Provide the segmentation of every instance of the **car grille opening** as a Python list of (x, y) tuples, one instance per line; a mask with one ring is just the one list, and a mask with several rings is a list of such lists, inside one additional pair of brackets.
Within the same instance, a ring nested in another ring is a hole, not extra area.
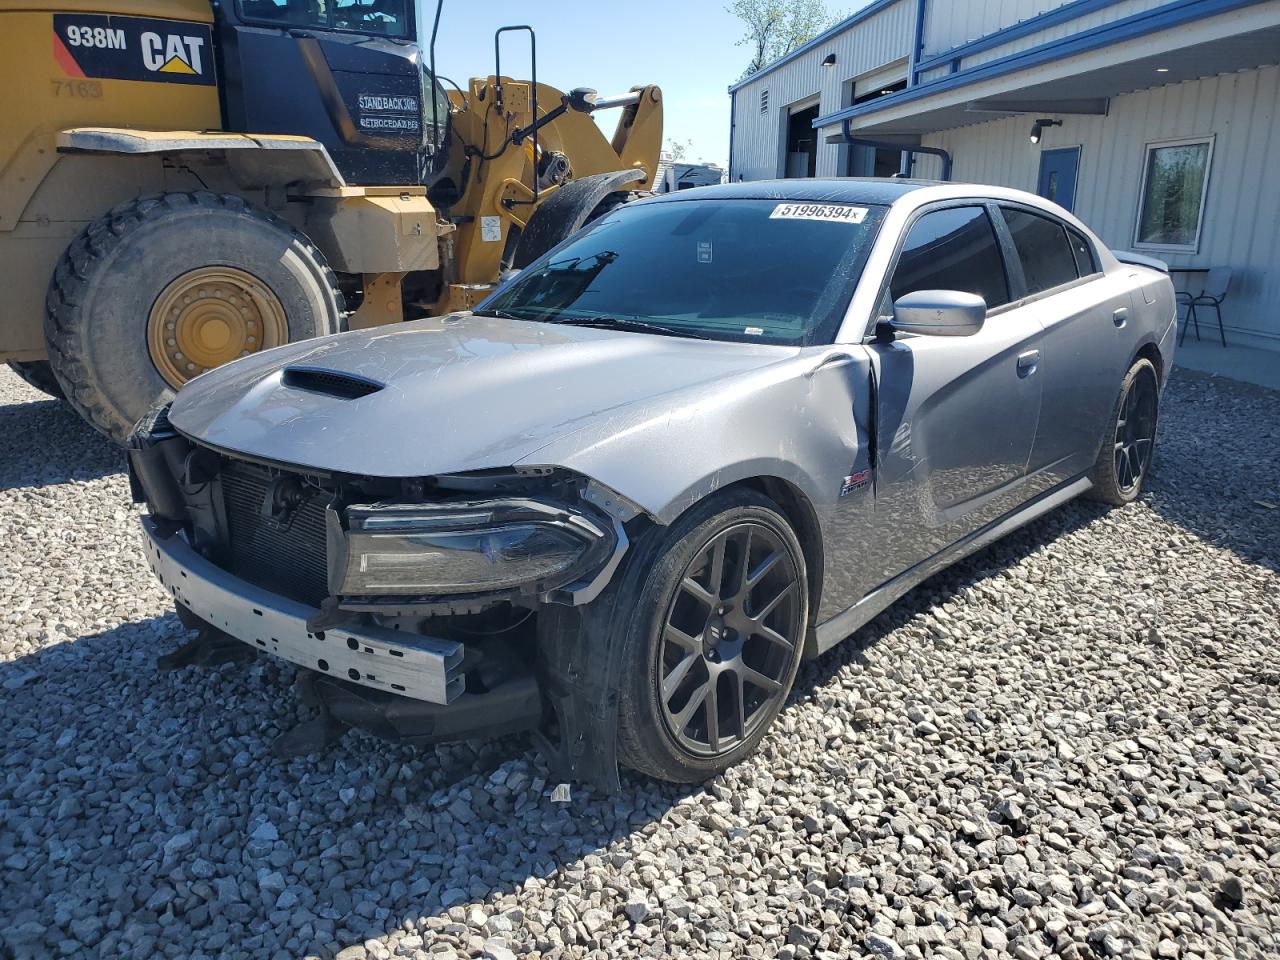
[(260, 587), (312, 606), (318, 606), (327, 595), (327, 555), (325, 516), (327, 496), (318, 490), (298, 506), (287, 529), (281, 530), (262, 514), (272, 479), (270, 472), (253, 465), (230, 461), (221, 470), (222, 491), (227, 522), (226, 563), (229, 572)]

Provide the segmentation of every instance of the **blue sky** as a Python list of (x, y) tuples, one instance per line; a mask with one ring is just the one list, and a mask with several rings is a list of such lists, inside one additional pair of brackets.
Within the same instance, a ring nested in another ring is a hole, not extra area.
[[(539, 80), (565, 90), (579, 86), (594, 87), (602, 95), (620, 94), (635, 84), (656, 82), (664, 89), (664, 138), (691, 142), (690, 159), (727, 164), (729, 133), (729, 100), (726, 87), (739, 76), (749, 57), (747, 48), (734, 45), (743, 32), (740, 22), (726, 12), (720, 0), (649, 0), (641, 3), (537, 4), (524, 0), (446, 0), (437, 43), (437, 69), (464, 86), (471, 76), (488, 75), (493, 71), (493, 31), (504, 24), (529, 24), (537, 33)], [(503, 37), (503, 70), (507, 75), (528, 76), (527, 39), (518, 34)], [(422, 34), (425, 46), (435, 5), (434, 0), (419, 0), (426, 24)], [(605, 121), (611, 132), (616, 111)]]

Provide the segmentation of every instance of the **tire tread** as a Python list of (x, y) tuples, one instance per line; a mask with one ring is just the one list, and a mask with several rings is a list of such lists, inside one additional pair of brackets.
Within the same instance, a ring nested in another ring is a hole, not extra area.
[(79, 415), (99, 431), (121, 441), (133, 427), (102, 398), (92, 370), (79, 356), (78, 345), (85, 333), (85, 310), (89, 287), (102, 263), (135, 231), (174, 213), (194, 208), (227, 211), (247, 216), (291, 235), (294, 243), (319, 266), (323, 284), (338, 305), (338, 328), (344, 321), (343, 298), (334, 273), (322, 253), (308, 237), (274, 214), (233, 195), (202, 190), (182, 193), (147, 194), (120, 204), (86, 226), (59, 258), (46, 297), (44, 331), (50, 367), (66, 398)]
[[(1090, 499), (1117, 507), (1126, 505), (1138, 497), (1150, 472), (1153, 460), (1149, 460), (1146, 473), (1131, 496), (1124, 495), (1121, 491), (1115, 468), (1114, 435), (1119, 412), (1131, 384), (1144, 370), (1149, 371), (1158, 384), (1160, 379), (1154, 366), (1147, 358), (1138, 358), (1131, 366), (1121, 382), (1116, 402), (1101, 443), (1097, 459), (1089, 475), (1093, 485), (1086, 495)], [(1157, 425), (1158, 421), (1158, 402), (1157, 398)]]

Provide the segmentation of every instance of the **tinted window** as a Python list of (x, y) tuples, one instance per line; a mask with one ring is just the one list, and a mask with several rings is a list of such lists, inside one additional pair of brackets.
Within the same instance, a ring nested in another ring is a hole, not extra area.
[(496, 311), (519, 319), (627, 328), (661, 334), (794, 345), (831, 341), (842, 319), (883, 215), (883, 206), (838, 203), (798, 203), (751, 199), (701, 199), (623, 205), (534, 264), (483, 303), (479, 312)]
[(1033, 295), (1075, 280), (1078, 276), (1075, 259), (1064, 228), (1059, 222), (1018, 209), (1002, 208), (1023, 268), (1027, 295)]
[(1097, 272), (1092, 245), (1082, 234), (1068, 228), (1068, 233), (1078, 273), (1082, 277)]
[(891, 282), (891, 294), (894, 301), (908, 293), (921, 290), (952, 290), (973, 293), (983, 297), (989, 309), (1008, 303), (1010, 296), (1002, 258), (994, 230), (984, 209), (980, 207), (957, 207), (926, 213), (910, 229)]
[(410, 27), (407, 0), (240, 0), (241, 13), (246, 19), (299, 27), (309, 27), (401, 37), (410, 36)]

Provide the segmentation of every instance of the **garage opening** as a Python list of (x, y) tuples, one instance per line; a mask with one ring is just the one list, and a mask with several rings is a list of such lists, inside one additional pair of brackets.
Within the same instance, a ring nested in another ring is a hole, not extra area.
[[(856, 146), (847, 150), (845, 175), (859, 177), (892, 177), (900, 173), (903, 157), (900, 151)], [(874, 81), (867, 85), (869, 89), (861, 90), (862, 82), (856, 84), (849, 105), (859, 105), (906, 89), (907, 83), (904, 78), (893, 82)]]
[(819, 115), (819, 103), (790, 114), (787, 127), (786, 161), (785, 174), (786, 178), (811, 178), (816, 176), (816, 168), (818, 133), (812, 125)]

